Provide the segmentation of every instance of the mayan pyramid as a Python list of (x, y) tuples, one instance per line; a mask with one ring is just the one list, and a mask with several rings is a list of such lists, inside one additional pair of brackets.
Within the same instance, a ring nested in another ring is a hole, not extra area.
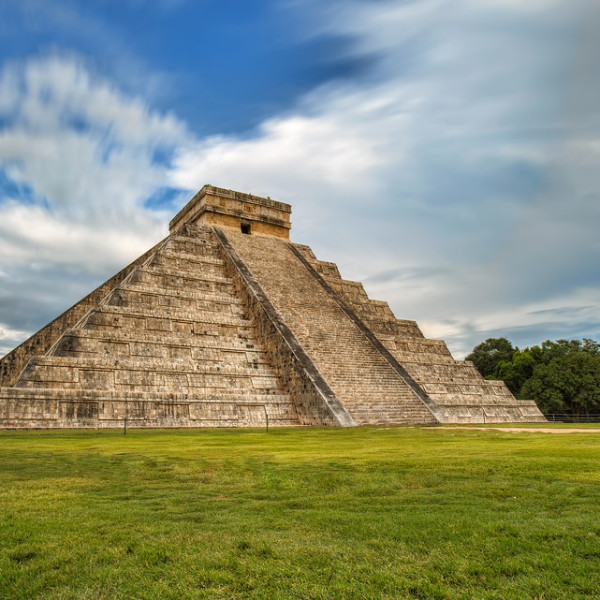
[(0, 360), (0, 428), (122, 427), (196, 427), (294, 425), (328, 425), (333, 426), (544, 421), (534, 402), (516, 400), (501, 381), (485, 381), (470, 362), (454, 360), (443, 341), (426, 339), (414, 321), (396, 319), (386, 302), (369, 299), (360, 283), (343, 280), (335, 264), (317, 260), (309, 247), (289, 242), (291, 206), (273, 200), (206, 185), (170, 222), (170, 235)]

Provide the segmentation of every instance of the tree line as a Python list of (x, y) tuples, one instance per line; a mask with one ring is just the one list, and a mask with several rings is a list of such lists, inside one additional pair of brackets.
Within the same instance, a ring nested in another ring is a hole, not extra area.
[(503, 380), (516, 397), (520, 399), (533, 399), (544, 414), (565, 413), (578, 417), (591, 414), (600, 414), (600, 344), (590, 339), (546, 341), (538, 345), (521, 350), (513, 345), (507, 338), (490, 338), (476, 346), (466, 359), (472, 361), (481, 374), (487, 379)]

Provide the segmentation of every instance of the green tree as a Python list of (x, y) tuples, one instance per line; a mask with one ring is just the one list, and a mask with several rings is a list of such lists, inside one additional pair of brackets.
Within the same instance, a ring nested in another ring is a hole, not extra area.
[(600, 411), (600, 353), (581, 349), (555, 357), (548, 364), (540, 363), (536, 365), (533, 374), (523, 385), (520, 392), (520, 397), (534, 399), (541, 410), (547, 414), (554, 412), (566, 412), (579, 416)]
[(480, 373), (485, 377), (495, 375), (496, 369), (500, 362), (510, 362), (516, 349), (505, 337), (500, 338), (489, 338), (475, 347), (472, 352), (466, 358), (466, 360), (472, 361)]
[(473, 361), (481, 373), (488, 379), (499, 379), (505, 382), (513, 394), (519, 398), (535, 400), (542, 411), (546, 413), (569, 413), (578, 416), (600, 411), (600, 344), (590, 339), (576, 340), (547, 340), (538, 345), (522, 350), (516, 348), (505, 338), (491, 338), (476, 346), (467, 359)]
[(576, 340), (567, 340), (562, 339), (555, 341), (546, 340), (539, 346), (533, 346), (530, 350), (537, 363), (541, 363), (548, 364), (556, 358), (580, 352), (594, 355), (600, 355), (600, 344), (590, 339)]
[(533, 376), (537, 361), (535, 357), (535, 353), (527, 349), (521, 351), (517, 349), (513, 354), (511, 360), (499, 362), (493, 375), (493, 378), (503, 380), (513, 394), (520, 397), (520, 392), (523, 385), (527, 380)]

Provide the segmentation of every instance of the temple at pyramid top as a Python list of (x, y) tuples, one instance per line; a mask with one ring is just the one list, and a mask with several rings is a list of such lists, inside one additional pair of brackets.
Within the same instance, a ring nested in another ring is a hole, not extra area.
[(171, 234), (177, 232), (185, 225), (203, 224), (234, 229), (243, 233), (264, 235), (289, 240), (291, 206), (287, 204), (266, 198), (217, 187), (205, 185), (182, 209), (171, 221), (169, 225)]

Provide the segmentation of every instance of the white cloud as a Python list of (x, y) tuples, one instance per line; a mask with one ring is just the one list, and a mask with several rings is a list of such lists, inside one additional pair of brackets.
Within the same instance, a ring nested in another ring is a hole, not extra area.
[(0, 358), (13, 349), (16, 344), (25, 339), (30, 335), (31, 332), (11, 329), (0, 324)]
[(39, 206), (26, 206), (14, 201), (9, 201), (1, 208), (2, 220), (0, 224), (0, 257), (13, 268), (18, 265), (26, 266), (35, 264), (39, 269), (60, 268), (74, 270), (85, 270), (89, 273), (104, 274), (146, 251), (149, 243), (148, 236), (135, 229), (135, 224), (130, 224), (131, 231), (121, 230), (112, 223), (108, 226), (104, 224), (85, 224), (63, 218)]
[(10, 124), (0, 131), (0, 164), (14, 181), (31, 187), (36, 200), (44, 199), (48, 209), (83, 222), (92, 215), (97, 219), (96, 226), (106, 222), (122, 222), (124, 216), (139, 220), (141, 203), (157, 188), (165, 183), (165, 165), (153, 161), (153, 152), (159, 149), (169, 150), (188, 139), (184, 125), (171, 116), (151, 112), (141, 99), (126, 97), (107, 82), (92, 76), (83, 63), (73, 57), (51, 56), (8, 66), (0, 78), (0, 98), (9, 98), (0, 107), (0, 115), (10, 120)]
[[(166, 183), (167, 163), (153, 158), (156, 151), (167, 155), (189, 138), (185, 125), (172, 116), (155, 113), (140, 99), (126, 96), (110, 83), (97, 76), (76, 56), (53, 55), (6, 65), (0, 76), (0, 151), (0, 170), (15, 189), (8, 188), (0, 199), (0, 270), (18, 279), (13, 294), (35, 295), (34, 285), (42, 286), (46, 272), (57, 282), (54, 292), (59, 299), (62, 290), (71, 289), (67, 282), (74, 272), (107, 277), (146, 250), (166, 233), (167, 212), (146, 209), (144, 203)], [(11, 321), (18, 310), (5, 295), (0, 308), (0, 321), (14, 333)], [(19, 270), (36, 270), (37, 277), (19, 276)], [(81, 279), (81, 286), (90, 285), (88, 277)], [(82, 288), (79, 293), (83, 295), (90, 290)]]
[[(580, 75), (573, 37), (592, 3), (536, 2), (529, 3), (426, 0), (414, 2), (319, 2), (313, 32), (352, 36), (356, 55), (376, 57), (375, 66), (369, 77), (351, 81), (333, 81), (300, 99), (294, 109), (266, 120), (250, 137), (223, 136), (195, 139), (175, 117), (153, 112), (144, 101), (124, 95), (112, 83), (99, 79), (82, 61), (60, 55), (6, 68), (0, 76), (0, 113), (11, 113), (11, 125), (0, 132), (0, 163), (14, 182), (33, 189), (33, 204), (20, 204), (17, 193), (0, 204), (0, 268), (11, 274), (7, 265), (40, 263), (40, 256), (51, 257), (42, 266), (99, 273), (118, 267), (146, 249), (163, 232), (169, 216), (144, 209), (144, 201), (163, 184), (194, 192), (205, 182), (271, 197), (293, 204), (293, 240), (312, 245), (319, 258), (336, 261), (346, 278), (364, 280), (371, 297), (388, 300), (398, 317), (417, 319), (428, 336), (447, 338), (453, 350), (462, 355), (487, 336), (509, 330), (544, 336), (553, 325), (566, 331), (599, 330), (597, 267), (600, 251), (596, 228), (598, 212), (596, 161), (600, 139), (596, 83)], [(596, 30), (588, 23), (584, 63), (597, 54)], [(158, 147), (174, 153), (173, 161), (155, 162), (152, 154)]]
[[(384, 271), (423, 273), (408, 282), (400, 275), (382, 284), (366, 283), (371, 296), (389, 300), (398, 317), (418, 319), (431, 337), (447, 337), (459, 356), (471, 350), (485, 332), (511, 327), (534, 328), (543, 323), (532, 310), (538, 306), (579, 306), (578, 288), (590, 277), (600, 256), (595, 227), (597, 220), (596, 175), (589, 170), (581, 178), (582, 166), (591, 163), (600, 135), (598, 127), (586, 128), (587, 159), (581, 160), (564, 143), (580, 145), (582, 116), (562, 113), (561, 93), (572, 69), (570, 46), (591, 5), (585, 1), (578, 10), (563, 2), (533, 2), (526, 9), (511, 2), (478, 3), (426, 0), (419, 2), (346, 3), (320, 4), (318, 32), (354, 35), (356, 52), (378, 56), (376, 75), (367, 81), (328, 84), (305, 97), (292, 114), (266, 122), (253, 139), (213, 138), (181, 152), (171, 173), (173, 183), (193, 189), (205, 181), (264, 194), (293, 203), (293, 239), (311, 244), (321, 259), (337, 261), (344, 276), (360, 280)], [(578, 322), (598, 327), (600, 312), (592, 309), (578, 313)], [(549, 322), (567, 324), (563, 312), (544, 313)], [(589, 238), (584, 248), (572, 242)]]
[(475, 324), (477, 328), (483, 331), (495, 329), (506, 329), (538, 325), (546, 323), (553, 313), (559, 313), (561, 320), (573, 325), (587, 321), (600, 320), (600, 289), (591, 287), (571, 290), (567, 293), (548, 299), (540, 299), (534, 302), (523, 304), (521, 312), (517, 313), (509, 309), (499, 309), (488, 315), (481, 315), (477, 317)]
[(387, 114), (387, 126), (398, 131), (402, 128), (402, 115), (389, 114), (390, 104), (397, 99), (370, 98), (368, 93), (362, 94), (353, 89), (325, 88), (305, 99), (299, 113), (266, 121), (251, 140), (239, 140), (234, 137), (211, 137), (194, 146), (183, 149), (174, 161), (169, 181), (178, 188), (197, 189), (208, 175), (247, 185), (258, 179), (263, 181), (266, 189), (273, 188), (285, 194), (296, 184), (314, 181), (320, 186), (333, 187), (341, 191), (361, 185), (379, 165), (389, 161), (379, 144), (383, 141), (372, 128), (382, 129), (384, 118)]

